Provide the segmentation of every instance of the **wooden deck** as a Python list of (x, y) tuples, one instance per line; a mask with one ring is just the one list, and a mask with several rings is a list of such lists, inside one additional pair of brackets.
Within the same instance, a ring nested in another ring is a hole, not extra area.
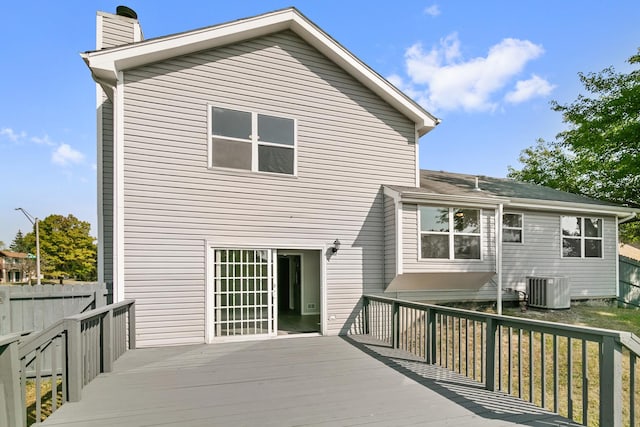
[(522, 425), (535, 426), (574, 425), (567, 420), (512, 397), (484, 390), (481, 385), (437, 367), (425, 364), (404, 353), (384, 347), (367, 337), (319, 337), (132, 350), (117, 360), (113, 373), (101, 374), (84, 388), (82, 401), (65, 405), (44, 422), (44, 426), (313, 426), (349, 426), (364, 425), (393, 426), (501, 426)]

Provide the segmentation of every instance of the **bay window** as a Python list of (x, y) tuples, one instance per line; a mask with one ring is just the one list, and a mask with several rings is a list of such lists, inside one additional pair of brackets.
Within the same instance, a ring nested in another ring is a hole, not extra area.
[(481, 259), (481, 213), (479, 209), (419, 206), (420, 224), (420, 258), (425, 259)]

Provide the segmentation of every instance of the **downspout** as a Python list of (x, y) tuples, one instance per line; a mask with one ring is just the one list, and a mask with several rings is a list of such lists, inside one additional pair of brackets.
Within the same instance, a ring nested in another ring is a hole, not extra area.
[(633, 219), (637, 216), (637, 213), (635, 211), (628, 216), (620, 219), (618, 219), (618, 225), (625, 223)]
[(502, 225), (503, 209), (503, 205), (501, 202), (498, 206), (496, 218), (496, 262), (497, 286), (497, 314), (502, 316), (502, 296), (503, 288), (502, 265), (502, 254), (503, 250), (502, 239)]

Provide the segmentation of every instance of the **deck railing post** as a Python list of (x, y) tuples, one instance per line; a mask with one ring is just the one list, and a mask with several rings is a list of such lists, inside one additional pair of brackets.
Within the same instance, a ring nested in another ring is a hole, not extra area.
[(399, 337), (400, 333), (399, 329), (399, 321), (400, 321), (399, 317), (400, 305), (395, 300), (392, 304), (392, 348), (399, 348)]
[(19, 335), (16, 336), (14, 341), (0, 347), (0, 427), (22, 426), (25, 425), (25, 413), (22, 402), (20, 380), (20, 363), (18, 351), (18, 341)]
[(495, 391), (495, 368), (496, 346), (496, 335), (498, 323), (494, 318), (488, 318), (486, 321), (486, 330), (485, 363), (485, 386), (487, 390)]
[(432, 309), (427, 309), (427, 324), (425, 330), (425, 343), (426, 347), (427, 363), (432, 364), (436, 364), (436, 353), (437, 349), (436, 344), (436, 312)]
[(362, 333), (366, 335), (370, 334), (369, 333), (369, 300), (365, 295), (363, 298), (363, 308), (362, 312), (363, 318), (362, 329), (363, 327)]
[(101, 346), (102, 372), (112, 372), (113, 368), (114, 352), (113, 315), (113, 310), (109, 309), (104, 315), (102, 319), (102, 339)]
[(136, 349), (136, 321), (135, 308), (135, 304), (133, 301), (128, 308), (128, 335), (129, 349)]
[(67, 339), (67, 369), (68, 375), (67, 379), (68, 383), (68, 400), (71, 402), (77, 402), (81, 400), (81, 396), (83, 384), (83, 353), (81, 325), (81, 320), (71, 318), (65, 320), (65, 328), (68, 334)]
[(600, 360), (600, 425), (616, 427), (622, 426), (622, 347), (620, 342), (613, 337), (608, 336), (603, 338), (602, 349)]

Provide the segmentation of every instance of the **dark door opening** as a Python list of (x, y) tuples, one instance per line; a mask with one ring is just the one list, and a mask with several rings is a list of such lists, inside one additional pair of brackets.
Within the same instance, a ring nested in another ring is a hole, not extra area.
[[(319, 278), (309, 277), (312, 270), (309, 266), (315, 262), (314, 257), (306, 253), (312, 251), (304, 251), (304, 256), (300, 253), (279, 253), (277, 259), (277, 281), (278, 311), (277, 315), (278, 323), (278, 335), (288, 334), (320, 332), (320, 318), (319, 313), (310, 313), (309, 307), (317, 307), (314, 303), (307, 303), (303, 308), (303, 295), (305, 290), (309, 295), (311, 289), (317, 289), (319, 295)], [(303, 273), (305, 261), (309, 265), (305, 268), (310, 268), (307, 273)], [(306, 283), (303, 275), (307, 276)]]

